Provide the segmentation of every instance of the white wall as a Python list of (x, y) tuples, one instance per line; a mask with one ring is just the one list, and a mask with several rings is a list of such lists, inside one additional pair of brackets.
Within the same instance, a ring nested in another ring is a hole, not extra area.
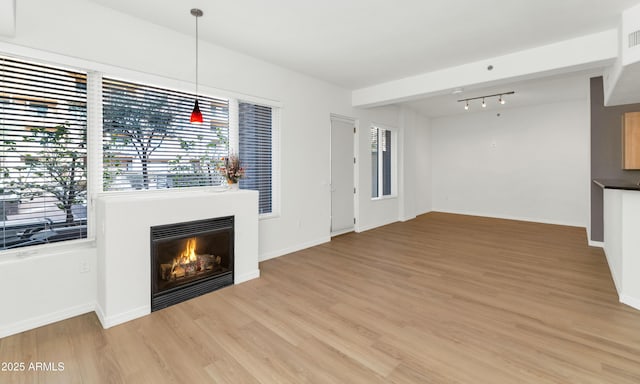
[[(425, 212), (423, 208), (430, 205), (430, 171), (428, 139), (428, 119), (422, 116), (410, 108), (402, 106), (386, 106), (369, 109), (355, 109), (353, 113), (358, 117), (359, 132), (357, 136), (358, 158), (358, 177), (357, 184), (359, 212), (359, 220), (356, 226), (356, 231), (363, 231), (394, 222), (408, 220), (415, 218), (416, 214)], [(371, 178), (370, 127), (375, 124), (384, 126), (395, 130), (397, 134), (397, 195), (396, 197), (371, 200)], [(418, 162), (418, 156), (422, 156)], [(429, 193), (423, 193), (427, 189)]]
[(614, 283), (621, 302), (640, 310), (640, 280), (638, 276), (640, 272), (640, 261), (637, 256), (640, 252), (640, 239), (637, 235), (640, 229), (640, 192), (634, 191), (611, 189), (606, 188), (604, 192), (604, 250)]
[(416, 152), (415, 156), (416, 172), (415, 176), (416, 180), (415, 187), (415, 205), (416, 215), (427, 213), (432, 210), (432, 159), (431, 136), (431, 124), (429, 119), (423, 117), (422, 123), (416, 128), (415, 143)]
[(586, 99), (567, 102), (504, 110), (500, 111), (501, 117), (496, 116), (496, 112), (480, 112), (433, 119), (431, 123), (432, 135), (433, 193), (433, 210), (485, 216), (490, 216), (587, 227), (588, 195), (589, 171), (588, 152), (589, 144), (588, 103)]
[(622, 217), (623, 213), (622, 206), (622, 202), (623, 190), (604, 189), (603, 194), (603, 207), (604, 249), (614, 284), (619, 295), (623, 292), (623, 240), (622, 236), (623, 232), (622, 224), (623, 222)]
[[(49, 247), (48, 253), (37, 255), (25, 254), (0, 262), (0, 298), (2, 305), (0, 312), (0, 338), (57, 321), (92, 311), (94, 307), (96, 292), (96, 251), (89, 242), (82, 245), (75, 244), (74, 250), (64, 246)], [(86, 270), (81, 268), (86, 262)]]
[(399, 199), (399, 220), (404, 221), (412, 219), (417, 215), (431, 211), (431, 153), (429, 119), (407, 107), (402, 107), (400, 115), (401, 136), (400, 149), (401, 153), (399, 175), (400, 192)]

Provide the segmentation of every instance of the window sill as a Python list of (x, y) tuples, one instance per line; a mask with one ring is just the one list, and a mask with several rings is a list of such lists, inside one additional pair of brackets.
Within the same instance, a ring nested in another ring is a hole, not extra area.
[(370, 199), (373, 201), (381, 201), (386, 200), (397, 199), (398, 196), (396, 195), (389, 195), (380, 197), (372, 198)]
[(273, 219), (280, 218), (280, 213), (269, 213), (265, 214), (259, 214), (259, 221)]
[(0, 251), (0, 263), (5, 262), (27, 259), (32, 257), (36, 257), (69, 252), (85, 249), (91, 249), (96, 247), (95, 239), (83, 239), (64, 241), (56, 243), (37, 245), (30, 246), (8, 250), (4, 250)]

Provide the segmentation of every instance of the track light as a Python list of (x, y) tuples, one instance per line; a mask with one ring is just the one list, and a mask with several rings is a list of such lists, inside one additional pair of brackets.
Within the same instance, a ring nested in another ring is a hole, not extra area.
[(485, 99), (493, 97), (498, 97), (498, 100), (499, 104), (504, 105), (506, 102), (504, 98), (505, 95), (511, 95), (516, 93), (513, 91), (508, 91), (510, 92), (505, 92), (497, 94), (487, 95), (470, 98), (462, 99), (458, 100), (458, 102), (465, 102), (464, 110), (468, 110), (470, 109), (469, 105), (469, 101), (482, 99), (482, 105), (481, 103), (482, 108), (486, 108), (487, 106), (486, 101)]

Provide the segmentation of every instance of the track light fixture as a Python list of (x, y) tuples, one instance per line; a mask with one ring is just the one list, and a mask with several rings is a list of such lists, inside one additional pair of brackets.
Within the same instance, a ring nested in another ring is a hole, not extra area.
[(482, 99), (480, 100), (482, 100), (482, 105), (481, 103), (482, 108), (486, 108), (487, 105), (485, 99), (493, 97), (497, 97), (498, 99), (499, 104), (504, 105), (506, 102), (504, 98), (505, 95), (511, 95), (516, 93), (513, 91), (508, 91), (510, 92), (505, 92), (497, 94), (487, 95), (470, 98), (462, 99), (456, 101), (460, 102), (464, 102), (465, 104), (464, 108), (465, 110), (469, 110), (470, 109), (469, 105), (469, 101)]

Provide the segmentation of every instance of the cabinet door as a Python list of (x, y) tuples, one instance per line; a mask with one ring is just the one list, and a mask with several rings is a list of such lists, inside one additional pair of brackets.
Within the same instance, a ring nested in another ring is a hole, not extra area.
[(623, 121), (623, 169), (628, 170), (640, 170), (640, 112), (630, 112), (624, 114)]

